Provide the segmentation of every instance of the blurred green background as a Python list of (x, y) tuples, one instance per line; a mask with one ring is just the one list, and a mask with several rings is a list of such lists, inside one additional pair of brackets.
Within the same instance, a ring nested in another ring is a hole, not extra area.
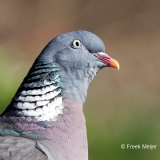
[[(0, 105), (1, 113), (8, 104), (31, 66), (34, 60), (46, 44), (54, 37), (59, 34), (70, 31), (80, 29), (91, 31), (99, 36), (105, 43), (107, 52), (110, 56), (118, 60), (121, 67), (119, 71), (108, 68), (103, 69), (96, 77), (91, 84), (88, 92), (88, 96), (86, 101), (84, 110), (87, 121), (87, 125), (89, 146), (89, 159), (92, 160), (136, 160), (159, 160), (160, 158), (160, 91), (160, 69), (159, 65), (160, 57), (160, 0), (103, 0), (99, 1), (93, 0), (70, 0), (66, 1), (50, 0), (46, 1), (42, 0), (24, 0), (6, 1), (0, 0)], [(158, 145), (156, 149), (152, 150), (142, 149), (120, 149), (121, 144), (151, 144)]]

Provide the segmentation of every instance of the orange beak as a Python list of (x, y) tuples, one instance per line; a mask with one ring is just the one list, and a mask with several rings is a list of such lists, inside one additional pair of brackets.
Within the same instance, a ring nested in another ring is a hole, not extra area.
[(93, 55), (95, 56), (101, 60), (105, 65), (106, 63), (106, 66), (114, 68), (119, 70), (120, 69), (120, 65), (119, 65), (118, 61), (112, 58), (105, 53), (103, 52), (99, 52)]
[(117, 60), (111, 58), (111, 62), (110, 60), (109, 65), (111, 67), (119, 70), (120, 68), (120, 66)]

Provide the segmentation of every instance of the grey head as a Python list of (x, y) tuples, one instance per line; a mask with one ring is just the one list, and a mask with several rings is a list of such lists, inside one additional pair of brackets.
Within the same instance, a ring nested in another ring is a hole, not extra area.
[(19, 116), (36, 117), (35, 119), (38, 121), (52, 121), (57, 120), (57, 116), (63, 113), (64, 108), (63, 103), (63, 99), (68, 99), (76, 103), (76, 102), (82, 104), (84, 103), (86, 97), (89, 84), (99, 70), (105, 67), (110, 67), (114, 68), (119, 69), (119, 65), (117, 61), (108, 56), (105, 52), (105, 48), (104, 44), (101, 39), (91, 32), (81, 30), (79, 31), (75, 31), (63, 34), (58, 36), (49, 42), (37, 58), (34, 63), (8, 107), (3, 114), (8, 113), (15, 114)]
[(58, 36), (49, 42), (49, 43), (44, 49), (35, 62), (35, 63), (44, 61), (56, 63), (60, 68), (61, 85), (63, 97), (69, 98), (79, 102), (84, 102), (87, 94), (87, 89), (89, 84), (94, 77), (98, 71), (104, 67), (111, 67), (115, 68), (119, 67), (117, 62), (104, 53), (105, 51), (105, 46), (103, 42), (99, 37), (92, 33), (87, 31), (79, 30), (80, 31), (75, 31), (63, 34), (62, 35)]

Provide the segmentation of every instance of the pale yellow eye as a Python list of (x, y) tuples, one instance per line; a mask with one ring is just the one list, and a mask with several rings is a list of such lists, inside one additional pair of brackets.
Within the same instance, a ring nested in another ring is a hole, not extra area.
[(72, 44), (72, 48), (73, 48), (77, 49), (81, 47), (81, 41), (79, 40), (73, 40)]

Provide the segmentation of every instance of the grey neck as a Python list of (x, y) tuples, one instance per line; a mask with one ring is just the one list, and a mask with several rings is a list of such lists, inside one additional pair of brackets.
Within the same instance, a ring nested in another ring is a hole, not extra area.
[(33, 118), (37, 121), (58, 121), (60, 116), (65, 114), (65, 104), (63, 103), (63, 99), (68, 99), (76, 103), (83, 104), (85, 100), (87, 95), (87, 91), (89, 84), (96, 74), (98, 70), (93, 63), (81, 67), (73, 66), (73, 64), (65, 64), (60, 67), (55, 63), (37, 63), (33, 66), (21, 85), (15, 96), (10, 104), (6, 110), (3, 114), (8, 112), (12, 117), (13, 115), (20, 116), (25, 116), (31, 122)]
[(59, 72), (60, 74), (61, 80), (60, 85), (62, 89), (62, 97), (73, 100), (73, 101), (78, 102), (82, 104), (84, 103), (86, 98), (87, 94), (88, 87), (90, 83), (96, 74), (99, 69), (97, 67), (95, 70), (94, 65), (95, 64), (87, 64), (91, 66), (90, 67), (80, 68), (76, 68), (76, 67), (72, 69), (70, 68), (66, 69), (65, 67), (65, 72)]

